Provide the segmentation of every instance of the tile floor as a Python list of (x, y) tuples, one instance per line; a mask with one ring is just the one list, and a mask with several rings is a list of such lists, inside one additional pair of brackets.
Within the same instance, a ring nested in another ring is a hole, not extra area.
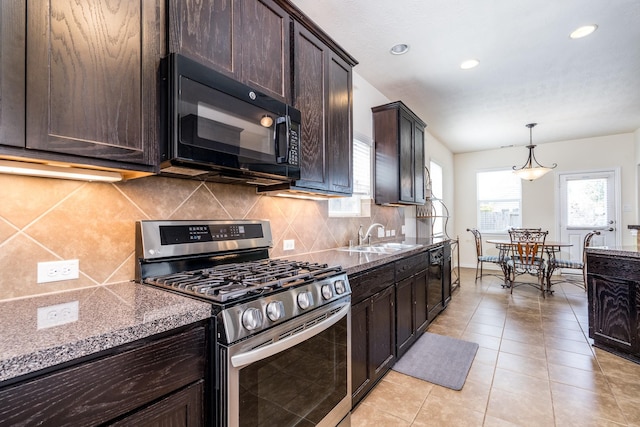
[(528, 286), (515, 287), (512, 295), (500, 286), (501, 279), (487, 275), (474, 284), (474, 270), (462, 268), (461, 285), (449, 306), (430, 326), (428, 331), (476, 342), (480, 345), (463, 389), (456, 392), (391, 370), (352, 413), (352, 427), (454, 426), (640, 426), (640, 365), (592, 347), (587, 335), (588, 327), (586, 294), (581, 288), (570, 284), (554, 284), (555, 294), (543, 300), (538, 290)]

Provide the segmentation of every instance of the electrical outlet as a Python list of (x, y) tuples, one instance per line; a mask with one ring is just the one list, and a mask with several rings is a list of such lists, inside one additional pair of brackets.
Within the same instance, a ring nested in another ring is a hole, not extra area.
[(377, 230), (378, 230), (378, 234), (377, 236), (378, 238), (382, 238), (385, 237), (385, 229), (382, 227), (378, 227)]
[(73, 260), (54, 261), (46, 262), (39, 262), (37, 265), (37, 283), (45, 283), (77, 279), (79, 278), (79, 262), (78, 258)]
[(391, 236), (395, 236), (396, 235), (396, 231), (397, 230), (393, 229), (391, 231)]
[(65, 303), (43, 307), (39, 307), (37, 310), (37, 329), (43, 329), (66, 324), (74, 322), (78, 320), (79, 310), (79, 301), (73, 301), (71, 302)]
[(402, 235), (406, 234), (405, 231), (405, 225), (402, 225), (401, 228), (401, 234), (404, 234)]
[(291, 239), (292, 240), (283, 240), (283, 250), (294, 250), (295, 248), (295, 240)]

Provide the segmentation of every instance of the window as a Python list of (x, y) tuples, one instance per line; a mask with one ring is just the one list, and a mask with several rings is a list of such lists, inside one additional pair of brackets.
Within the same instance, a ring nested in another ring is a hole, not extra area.
[(445, 214), (443, 204), (441, 203), (443, 196), (443, 172), (442, 167), (431, 160), (429, 168), (431, 172), (429, 172), (431, 183), (431, 194), (432, 212), (434, 216), (432, 224), (432, 230), (433, 236), (440, 236), (444, 234), (444, 216)]
[(372, 141), (364, 135), (357, 135), (353, 142), (353, 195), (349, 197), (329, 199), (328, 209), (330, 217), (370, 217), (371, 180), (371, 163)]
[(521, 179), (514, 174), (512, 170), (477, 172), (477, 203), (478, 227), (481, 232), (488, 233), (506, 233), (509, 228), (514, 227), (520, 227), (522, 223), (521, 212)]

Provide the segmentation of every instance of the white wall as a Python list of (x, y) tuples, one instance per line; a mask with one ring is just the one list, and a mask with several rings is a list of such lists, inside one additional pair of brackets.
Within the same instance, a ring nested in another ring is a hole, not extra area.
[(455, 214), (454, 185), (455, 181), (454, 170), (454, 158), (453, 153), (436, 138), (428, 132), (428, 126), (425, 135), (425, 163), (429, 168), (430, 160), (440, 165), (443, 170), (443, 193), (442, 198), (451, 215), (448, 221), (446, 230), (451, 238), (455, 238), (457, 234), (455, 226)]
[[(558, 164), (557, 168), (536, 181), (522, 181), (522, 225), (541, 227), (549, 231), (549, 238), (556, 241), (556, 174), (560, 172), (572, 172), (620, 167), (621, 174), (621, 200), (620, 204), (622, 223), (617, 225), (622, 235), (622, 245), (635, 245), (635, 238), (626, 227), (630, 224), (636, 224), (637, 214), (636, 193), (636, 139), (633, 133), (566, 141), (538, 145), (535, 150), (536, 157), (542, 165)], [(477, 225), (476, 206), (476, 172), (485, 170), (509, 168), (515, 165), (522, 166), (528, 153), (525, 147), (515, 147), (454, 155), (455, 185), (455, 204), (456, 232), (461, 236), (460, 253), (460, 262), (462, 266), (475, 267), (475, 251), (472, 236), (466, 229)], [(492, 253), (492, 248), (485, 244), (486, 252)], [(630, 207), (626, 212), (621, 207)]]
[(353, 76), (353, 123), (354, 133), (366, 136), (369, 140), (373, 139), (373, 126), (371, 108), (377, 106), (392, 102), (354, 71)]
[(640, 225), (640, 129), (637, 129), (634, 134), (635, 146), (636, 171), (636, 182), (635, 180), (636, 188), (636, 195), (637, 193), (636, 202), (636, 220), (635, 225)]
[[(372, 107), (388, 103), (396, 100), (389, 99), (354, 71), (353, 76), (353, 114), (354, 134), (365, 135), (368, 139), (373, 139), (373, 127), (371, 109)], [(444, 199), (449, 210), (453, 213), (454, 173), (454, 163), (453, 154), (439, 141), (429, 133), (428, 123), (425, 135), (425, 159), (427, 166), (432, 159), (443, 167), (444, 179)], [(405, 210), (405, 231), (407, 236), (415, 236), (415, 208), (408, 206)], [(447, 228), (452, 237), (454, 237), (453, 218), (451, 218)]]

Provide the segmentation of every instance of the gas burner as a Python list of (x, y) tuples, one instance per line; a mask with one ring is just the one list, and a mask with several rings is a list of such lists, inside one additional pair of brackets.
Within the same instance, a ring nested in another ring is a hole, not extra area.
[(210, 300), (222, 303), (243, 298), (269, 294), (283, 288), (299, 286), (330, 274), (335, 274), (342, 271), (340, 267), (330, 267), (326, 264), (265, 259), (257, 261), (226, 264), (213, 267), (146, 278), (143, 282), (150, 284), (190, 293)]

